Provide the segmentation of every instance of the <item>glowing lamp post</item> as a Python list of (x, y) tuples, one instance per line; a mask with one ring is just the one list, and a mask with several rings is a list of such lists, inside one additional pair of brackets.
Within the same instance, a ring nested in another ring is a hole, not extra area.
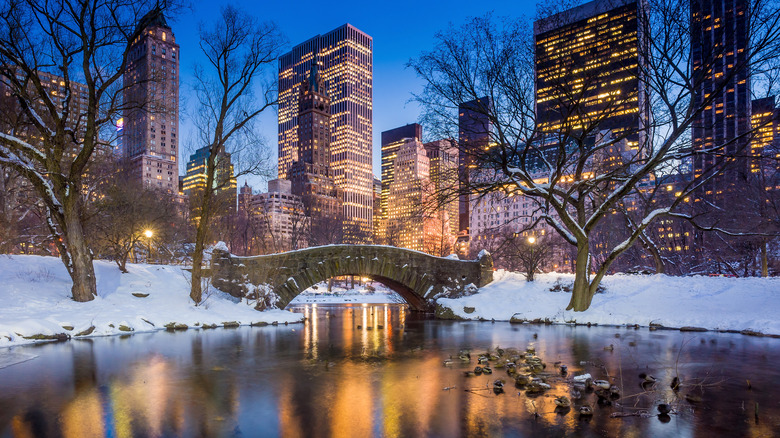
[(148, 251), (147, 263), (151, 263), (152, 242), (153, 231), (148, 229), (144, 231), (144, 235), (148, 238)]

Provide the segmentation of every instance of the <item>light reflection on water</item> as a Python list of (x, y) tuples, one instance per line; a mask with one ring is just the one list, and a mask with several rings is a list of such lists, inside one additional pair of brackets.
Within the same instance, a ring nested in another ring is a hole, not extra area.
[[(200, 436), (360, 436), (639, 436), (775, 436), (780, 429), (779, 370), (780, 340), (728, 334), (635, 330), (625, 328), (513, 325), (506, 323), (434, 321), (421, 319), (401, 305), (353, 305), (345, 307), (309, 306), (298, 308), (308, 319), (304, 325), (140, 334), (123, 338), (111, 337), (19, 348), (39, 356), (33, 360), (0, 370), (0, 437), (57, 436), (69, 437)], [(565, 416), (554, 413), (554, 397), (570, 394), (570, 386), (563, 378), (550, 378), (551, 390), (534, 398), (515, 388), (504, 370), (497, 369), (493, 375), (465, 378), (462, 373), (477, 363), (442, 366), (443, 359), (466, 347), (477, 353), (495, 347), (524, 349), (532, 343), (551, 371), (556, 360), (568, 364), (571, 375), (588, 371), (597, 378), (610, 377), (623, 389), (622, 408), (596, 406), (592, 393), (575, 403), (594, 404), (595, 415), (589, 422), (578, 419), (574, 410)], [(683, 389), (701, 392), (704, 400), (699, 406), (678, 400), (668, 386), (676, 370), (686, 383), (700, 385)], [(654, 417), (609, 418), (611, 413), (654, 413), (659, 402), (674, 402), (678, 411), (667, 424)], [(643, 393), (637, 376), (641, 371), (655, 375), (659, 381), (655, 391)], [(488, 387), (497, 377), (507, 380), (506, 392), (496, 396)], [(759, 402), (760, 420), (754, 421), (754, 403)], [(615, 351), (603, 350), (612, 343)]]

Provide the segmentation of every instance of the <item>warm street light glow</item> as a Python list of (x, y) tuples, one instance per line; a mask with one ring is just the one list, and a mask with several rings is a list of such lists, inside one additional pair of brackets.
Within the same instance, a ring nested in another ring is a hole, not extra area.
[(528, 243), (533, 245), (534, 244), (536, 240), (534, 236), (530, 236), (528, 239)]
[(153, 231), (151, 230), (146, 230), (145, 229), (144, 234), (147, 238), (151, 238), (153, 235)]

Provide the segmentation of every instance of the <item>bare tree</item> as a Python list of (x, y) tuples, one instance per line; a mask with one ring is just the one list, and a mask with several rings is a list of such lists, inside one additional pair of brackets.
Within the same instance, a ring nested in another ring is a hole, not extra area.
[[(637, 85), (633, 92), (599, 97), (596, 92), (603, 82), (596, 69), (576, 68), (584, 61), (577, 55), (557, 57), (553, 63), (571, 73), (548, 76), (551, 91), (546, 114), (537, 114), (535, 63), (536, 50), (528, 22), (515, 20), (500, 21), (488, 16), (438, 34), (436, 46), (409, 64), (426, 83), (424, 91), (415, 97), (426, 109), (422, 122), (445, 131), (433, 135), (456, 138), (459, 104), (475, 101), (471, 111), (489, 122), (492, 147), (470, 148), (468, 144), (458, 144), (462, 154), (471, 157), (480, 176), (465, 189), (469, 194), (501, 191), (534, 197), (543, 207), (541, 218), (576, 249), (575, 278), (569, 309), (582, 312), (588, 308), (602, 278), (616, 259), (630, 248), (657, 219), (670, 216), (691, 218), (679, 209), (684, 200), (718, 174), (744, 150), (745, 137), (697, 150), (690, 146), (691, 127), (695, 119), (722, 94), (737, 72), (765, 68), (780, 46), (780, 12), (776, 3), (753, 0), (748, 9), (748, 46), (728, 74), (718, 77), (708, 94), (700, 99), (693, 98), (703, 82), (712, 79), (716, 62), (726, 53), (707, 53), (702, 65), (692, 68), (690, 44), (690, 3), (682, 0), (651, 0), (639, 11), (637, 19), (642, 29), (634, 49), (637, 56), (625, 58), (625, 64), (611, 67), (631, 73)], [(593, 248), (593, 235), (622, 202), (641, 191), (641, 183), (692, 155), (718, 156), (714, 164), (696, 176), (671, 199), (647, 212), (609, 248)], [(616, 131), (608, 124), (631, 106), (650, 113), (631, 128)], [(598, 262), (594, 257), (596, 250), (606, 253)], [(561, 121), (551, 124), (551, 116)]]
[[(19, 110), (31, 125), (30, 129), (0, 134), (0, 162), (24, 176), (37, 193), (45, 208), (47, 225), (73, 283), (72, 296), (75, 301), (91, 301), (97, 293), (91, 252), (87, 246), (83, 221), (85, 204), (84, 181), (94, 155), (98, 153), (121, 111), (121, 80), (127, 65), (130, 45), (139, 30), (135, 27), (142, 16), (152, 9), (152, 1), (106, 0), (102, 1), (68, 0), (45, 2), (29, 0), (3, 2), (0, 8), (0, 75), (3, 85), (17, 101)], [(156, 1), (155, 14), (167, 9), (167, 2)]]
[[(206, 183), (200, 206), (201, 217), (197, 226), (190, 296), (196, 304), (201, 302), (201, 266), (210, 218), (214, 214), (213, 205), (217, 157), (226, 152), (230, 152), (234, 160), (248, 166), (242, 173), (258, 173), (267, 163), (257, 156), (261, 146), (254, 132), (254, 123), (260, 114), (276, 103), (275, 88), (267, 85), (262, 91), (262, 97), (254, 95), (255, 88), (269, 68), (273, 66), (284, 42), (275, 24), (268, 22), (259, 22), (248, 13), (231, 6), (222, 8), (220, 16), (209, 29), (202, 25), (199, 32), (201, 49), (207, 60), (206, 67), (196, 67), (195, 72), (197, 102), (196, 124), (199, 129), (199, 141), (208, 147), (208, 156), (206, 164)], [(255, 159), (241, 158), (242, 154), (255, 155)]]
[(130, 255), (141, 244), (148, 245), (149, 237), (145, 237), (144, 232), (148, 230), (152, 231), (161, 251), (164, 243), (170, 243), (174, 240), (178, 228), (184, 227), (184, 219), (173, 198), (157, 189), (146, 187), (136, 178), (127, 171), (128, 167), (120, 161), (116, 172), (102, 186), (99, 198), (90, 206), (94, 212), (87, 222), (89, 231), (88, 236), (92, 247), (99, 256), (114, 260), (121, 272), (127, 273), (126, 264)]

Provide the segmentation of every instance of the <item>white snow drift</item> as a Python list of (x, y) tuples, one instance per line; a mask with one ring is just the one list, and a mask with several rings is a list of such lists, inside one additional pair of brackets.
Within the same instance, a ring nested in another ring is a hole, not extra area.
[(606, 276), (602, 283), (606, 291), (595, 295), (590, 308), (583, 312), (564, 311), (572, 295), (563, 289), (572, 285), (574, 278), (572, 274), (537, 274), (534, 282), (526, 282), (523, 274), (496, 271), (493, 282), (474, 295), (457, 299), (439, 299), (440, 304), (451, 309), (455, 315), (468, 319), (509, 320), (513, 317), (526, 320), (547, 319), (556, 323), (572, 322), (622, 325), (633, 324), (648, 326), (653, 323), (669, 327), (699, 327), (714, 330), (749, 330), (767, 334), (780, 334), (780, 278), (733, 278), (697, 276), (693, 277), (673, 277), (662, 275), (620, 275)]
[(95, 261), (98, 297), (88, 303), (76, 303), (70, 297), (71, 281), (60, 259), (53, 257), (0, 255), (0, 348), (34, 341), (24, 337), (64, 333), (72, 336), (95, 327), (89, 336), (97, 336), (159, 330), (169, 323), (185, 324), (191, 328), (234, 322), (241, 324), (300, 322), (303, 315), (280, 310), (260, 312), (228, 295), (214, 290), (204, 293), (206, 300), (198, 307), (189, 298), (189, 273), (176, 266), (128, 264), (129, 273), (123, 275), (113, 262)]

